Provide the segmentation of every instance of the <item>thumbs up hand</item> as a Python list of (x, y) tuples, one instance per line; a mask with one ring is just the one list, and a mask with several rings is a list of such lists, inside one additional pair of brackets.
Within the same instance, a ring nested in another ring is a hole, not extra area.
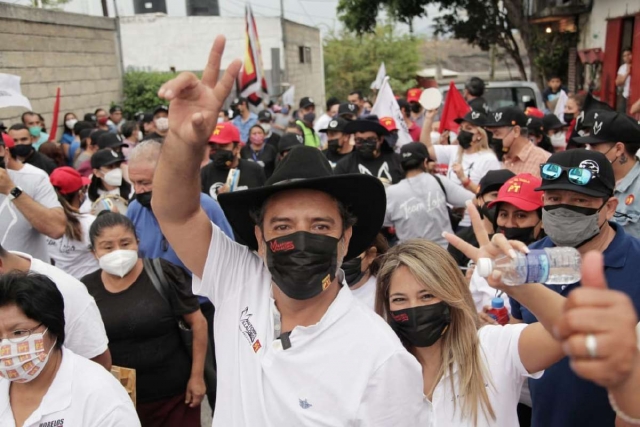
[(608, 289), (604, 271), (602, 254), (596, 252), (589, 252), (583, 257), (581, 287), (570, 293), (565, 304), (564, 312), (554, 327), (554, 336), (561, 341), (564, 352), (570, 357), (570, 366), (578, 376), (608, 388), (614, 388), (624, 383), (640, 365), (636, 328), (638, 321), (636, 312), (630, 298), (624, 293)]

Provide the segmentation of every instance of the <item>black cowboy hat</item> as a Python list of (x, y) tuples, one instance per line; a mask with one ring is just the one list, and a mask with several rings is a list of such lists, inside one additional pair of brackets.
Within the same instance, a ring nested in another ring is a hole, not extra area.
[(352, 134), (358, 132), (373, 132), (380, 136), (386, 136), (391, 133), (380, 123), (377, 115), (371, 115), (349, 122), (344, 128), (343, 133)]
[(357, 219), (350, 242), (345, 261), (356, 257), (369, 248), (382, 227), (386, 208), (386, 194), (382, 184), (376, 177), (360, 174), (334, 175), (330, 164), (320, 150), (306, 146), (300, 146), (292, 149), (279, 165), (263, 187), (222, 194), (218, 196), (218, 200), (227, 218), (238, 237), (252, 250), (258, 250), (258, 245), (254, 231), (255, 224), (251, 218), (250, 212), (260, 208), (270, 196), (283, 191), (297, 189), (307, 189), (325, 192), (341, 202)]

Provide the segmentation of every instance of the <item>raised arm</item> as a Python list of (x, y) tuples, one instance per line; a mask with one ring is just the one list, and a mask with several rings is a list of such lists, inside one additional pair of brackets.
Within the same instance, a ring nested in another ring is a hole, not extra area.
[(429, 155), (433, 160), (437, 160), (436, 153), (431, 140), (431, 131), (433, 124), (434, 119), (436, 114), (437, 114), (437, 110), (429, 110), (425, 113), (425, 117), (423, 125), (420, 136), (420, 142), (424, 144), (427, 148)]
[(202, 277), (211, 237), (211, 224), (200, 204), (200, 164), (209, 137), (216, 126), (218, 114), (225, 99), (229, 95), (242, 63), (237, 60), (229, 64), (222, 78), (218, 83), (220, 64), (225, 44), (225, 38), (219, 35), (215, 41), (201, 80), (191, 73), (183, 73), (163, 85), (159, 91), (158, 95), (170, 102), (169, 115), (169, 131), (164, 143), (154, 180), (154, 191), (152, 201), (152, 208), (164, 235), (188, 269), (198, 276)]

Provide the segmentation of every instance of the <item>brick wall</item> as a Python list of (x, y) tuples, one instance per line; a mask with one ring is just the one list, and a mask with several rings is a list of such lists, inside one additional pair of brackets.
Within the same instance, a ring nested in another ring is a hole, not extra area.
[[(30, 100), (33, 110), (42, 114), (50, 128), (55, 95), (57, 86), (61, 88), (60, 126), (65, 112), (74, 112), (81, 119), (85, 112), (92, 112), (99, 107), (108, 108), (111, 102), (120, 102), (122, 91), (121, 63), (116, 33), (116, 24), (113, 19), (60, 12), (0, 3), (0, 72), (21, 76), (22, 93)], [(26, 110), (22, 108), (0, 108), (0, 120), (9, 125), (20, 121), (20, 115)]]

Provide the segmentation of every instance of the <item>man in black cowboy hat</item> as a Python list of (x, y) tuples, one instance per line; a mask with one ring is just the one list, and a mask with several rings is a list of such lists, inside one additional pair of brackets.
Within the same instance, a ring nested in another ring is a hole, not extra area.
[(384, 137), (389, 135), (389, 131), (380, 123), (378, 117), (373, 115), (349, 122), (344, 128), (343, 133), (354, 134), (355, 150), (336, 164), (335, 174), (343, 174), (358, 173), (370, 175), (379, 178), (384, 184), (396, 184), (405, 176), (401, 165), (400, 156), (393, 151), (385, 142)]
[(159, 95), (171, 102), (171, 127), (157, 168), (152, 208), (169, 243), (193, 274), (194, 292), (210, 297), (216, 308), (216, 343), (220, 390), (213, 423), (222, 426), (308, 426), (312, 425), (367, 426), (427, 425), (420, 367), (405, 350), (383, 319), (354, 298), (344, 281), (340, 263), (361, 254), (371, 244), (382, 225), (385, 208), (385, 192), (379, 181), (367, 175), (334, 176), (329, 164), (318, 149), (303, 146), (292, 149), (263, 187), (219, 195), (219, 201), (236, 234), (247, 242), (248, 248), (233, 242), (211, 223), (200, 207), (199, 165), (222, 103), (233, 87), (241, 64), (237, 59), (228, 65), (222, 80), (217, 80), (225, 40), (218, 36), (200, 82), (193, 74), (183, 73), (160, 88)]

